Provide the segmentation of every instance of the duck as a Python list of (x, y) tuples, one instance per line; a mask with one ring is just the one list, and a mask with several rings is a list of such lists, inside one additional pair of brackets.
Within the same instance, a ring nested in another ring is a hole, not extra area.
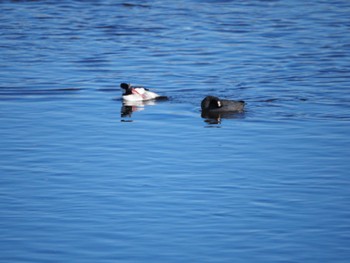
[(234, 113), (240, 113), (244, 111), (245, 102), (241, 100), (238, 101), (232, 100), (221, 99), (215, 96), (207, 96), (202, 100), (201, 105), (202, 112), (204, 115), (209, 114), (213, 114)]
[(154, 92), (150, 91), (150, 90), (140, 86), (131, 86), (131, 84), (124, 83), (120, 83), (120, 87), (125, 90), (122, 96), (124, 102), (136, 102), (152, 100), (159, 99), (167, 99), (167, 97), (165, 96), (161, 96)]

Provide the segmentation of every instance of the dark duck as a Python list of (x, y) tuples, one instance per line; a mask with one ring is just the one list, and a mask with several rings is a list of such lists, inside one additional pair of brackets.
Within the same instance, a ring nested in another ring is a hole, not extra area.
[(221, 99), (217, 97), (213, 96), (207, 96), (202, 100), (201, 105), (202, 113), (202, 117), (220, 116), (222, 115), (236, 113), (242, 113), (244, 110), (245, 102), (241, 100), (240, 101)]

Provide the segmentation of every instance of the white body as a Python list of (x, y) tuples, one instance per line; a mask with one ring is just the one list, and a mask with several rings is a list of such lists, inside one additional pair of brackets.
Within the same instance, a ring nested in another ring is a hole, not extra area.
[(132, 94), (127, 95), (123, 95), (122, 97), (124, 101), (130, 102), (145, 101), (154, 99), (158, 97), (159, 97), (159, 95), (153, 92), (146, 90), (143, 88), (132, 88)]

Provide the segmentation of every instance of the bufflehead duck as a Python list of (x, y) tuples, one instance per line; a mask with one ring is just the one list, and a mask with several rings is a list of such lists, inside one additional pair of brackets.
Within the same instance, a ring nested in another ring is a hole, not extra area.
[(201, 103), (202, 113), (206, 114), (207, 113), (211, 113), (215, 114), (226, 113), (243, 112), (245, 104), (245, 102), (244, 101), (224, 100), (214, 96), (208, 96), (203, 99)]
[(121, 82), (120, 87), (125, 90), (125, 91), (122, 96), (123, 100), (126, 102), (135, 102), (151, 100), (156, 99), (167, 99), (167, 97), (163, 96), (161, 96), (143, 87), (136, 87), (132, 86), (126, 83), (122, 83)]

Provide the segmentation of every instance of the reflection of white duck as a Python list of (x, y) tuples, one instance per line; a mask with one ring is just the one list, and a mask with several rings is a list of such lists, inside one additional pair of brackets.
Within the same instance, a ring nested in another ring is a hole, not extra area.
[(163, 96), (161, 96), (143, 87), (134, 87), (129, 84), (125, 83), (120, 83), (120, 87), (125, 90), (125, 91), (122, 96), (124, 102), (135, 102), (151, 100), (159, 98), (166, 98)]
[(124, 101), (121, 110), (121, 117), (131, 117), (132, 113), (134, 112), (141, 111), (145, 109), (145, 106), (151, 106), (156, 105), (156, 101), (154, 100), (149, 100), (145, 101)]

